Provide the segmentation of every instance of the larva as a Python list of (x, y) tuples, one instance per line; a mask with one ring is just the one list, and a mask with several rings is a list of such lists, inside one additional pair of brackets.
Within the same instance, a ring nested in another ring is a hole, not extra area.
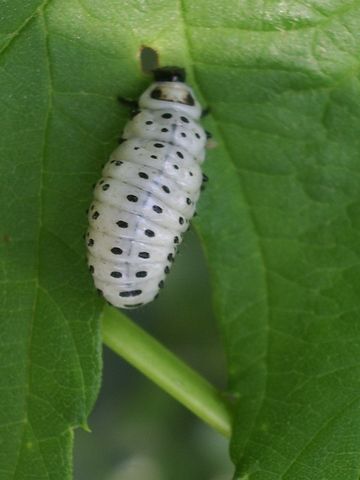
[(192, 90), (185, 82), (185, 71), (178, 67), (162, 67), (154, 70), (154, 81), (139, 98), (138, 107), (126, 126), (119, 146), (111, 155), (102, 172), (102, 177), (94, 187), (94, 197), (88, 213), (89, 226), (86, 238), (89, 269), (93, 277), (96, 288), (111, 305), (122, 308), (134, 308), (152, 301), (163, 286), (165, 277), (169, 272), (178, 246), (195, 211), (195, 206), (200, 194), (203, 177), (200, 166), (204, 159), (207, 135), (198, 122), (203, 111)]

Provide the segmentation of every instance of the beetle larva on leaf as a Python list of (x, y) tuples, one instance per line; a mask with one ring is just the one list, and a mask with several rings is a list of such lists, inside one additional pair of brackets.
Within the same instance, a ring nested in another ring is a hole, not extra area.
[(119, 146), (112, 154), (102, 172), (102, 177), (95, 186), (94, 198), (89, 210), (89, 226), (87, 234), (88, 263), (96, 287), (110, 304), (123, 308), (134, 308), (152, 301), (156, 296), (170, 270), (177, 249), (193, 215), (203, 181), (200, 165), (204, 160), (207, 134), (198, 122), (203, 111), (191, 88), (185, 83), (185, 71), (178, 67), (162, 67), (154, 70), (154, 81), (140, 97), (137, 109), (126, 126)]

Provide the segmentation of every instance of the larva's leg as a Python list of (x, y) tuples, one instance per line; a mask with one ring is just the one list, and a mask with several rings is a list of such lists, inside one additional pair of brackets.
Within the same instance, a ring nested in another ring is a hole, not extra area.
[(203, 118), (209, 114), (211, 110), (211, 108), (209, 107), (207, 107), (203, 109), (201, 113), (201, 118)]
[(127, 107), (132, 108), (138, 108), (138, 102), (135, 100), (120, 96), (118, 96), (117, 99), (119, 103)]
[[(134, 100), (119, 96), (118, 95), (117, 99), (120, 104), (130, 109), (130, 114), (131, 118), (135, 116), (139, 111), (138, 104), (138, 102)], [(124, 138), (120, 137), (118, 139), (118, 143), (120, 144), (124, 142), (125, 140)]]
[(139, 114), (139, 109), (138, 102), (134, 100), (119, 96), (118, 95), (117, 99), (121, 105), (122, 105), (130, 109), (130, 113), (131, 117), (135, 116), (138, 112)]
[[(211, 148), (215, 148), (217, 145), (217, 143), (212, 140), (213, 136), (210, 131), (205, 130), (206, 135), (207, 139), (206, 148), (211, 149)], [(202, 110), (201, 114), (201, 118), (205, 117), (206, 116), (210, 113), (211, 109), (210, 107), (206, 107), (206, 108)]]
[(205, 188), (206, 184), (209, 180), (209, 179), (207, 175), (203, 173), (202, 177), (202, 181), (201, 190), (202, 192)]
[(207, 149), (211, 149), (217, 147), (217, 142), (213, 140), (213, 136), (210, 131), (205, 130), (206, 135), (207, 139), (206, 145), (205, 145)]

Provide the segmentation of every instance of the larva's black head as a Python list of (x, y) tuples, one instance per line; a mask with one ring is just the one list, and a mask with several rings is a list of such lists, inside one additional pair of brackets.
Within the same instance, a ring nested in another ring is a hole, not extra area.
[(161, 82), (169, 81), (176, 82), (185, 82), (186, 76), (185, 69), (175, 66), (168, 66), (159, 68), (153, 70), (154, 80)]
[(195, 96), (193, 91), (189, 85), (185, 82), (185, 69), (174, 66), (167, 66), (153, 69), (154, 81), (145, 91), (140, 97), (138, 103), (140, 109), (146, 108), (153, 110), (164, 110), (165, 114), (167, 109), (172, 109), (178, 112), (184, 113), (195, 119), (200, 118), (201, 112), (201, 107)]

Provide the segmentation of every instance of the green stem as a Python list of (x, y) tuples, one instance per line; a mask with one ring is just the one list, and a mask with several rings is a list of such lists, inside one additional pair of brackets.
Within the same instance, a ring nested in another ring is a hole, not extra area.
[(105, 307), (102, 318), (102, 325), (103, 341), (107, 346), (126, 360), (204, 421), (216, 430), (227, 437), (231, 435), (231, 417), (229, 409), (221, 395), (212, 385), (147, 333), (119, 312), (112, 308)]

